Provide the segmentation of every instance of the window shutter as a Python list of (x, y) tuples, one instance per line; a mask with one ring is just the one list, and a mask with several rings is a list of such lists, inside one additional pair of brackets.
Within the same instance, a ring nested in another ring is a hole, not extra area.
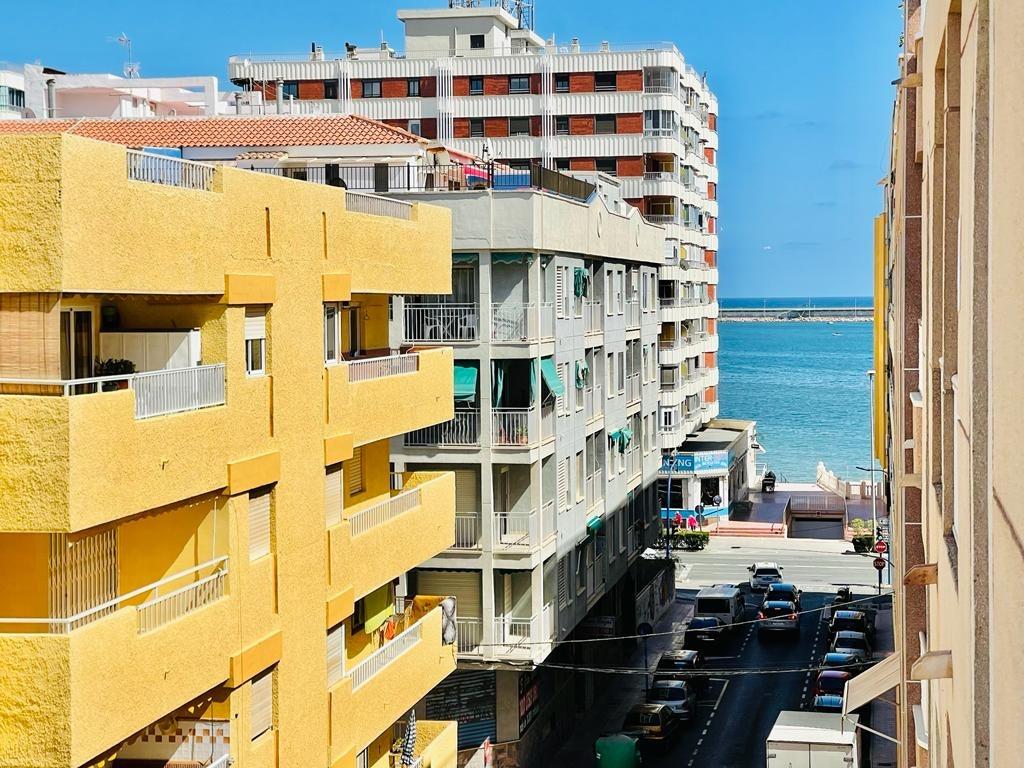
[(245, 314), (245, 339), (248, 340), (266, 338), (266, 308), (262, 306), (257, 307), (246, 307)]
[(342, 469), (341, 464), (326, 468), (325, 481), (325, 500), (326, 526), (330, 527), (341, 523), (343, 506), (342, 495)]
[(567, 462), (565, 459), (560, 459), (558, 463), (557, 485), (558, 499), (558, 504), (561, 509), (568, 505), (566, 499), (568, 493)]
[(250, 561), (254, 561), (270, 553), (270, 529), (271, 491), (267, 489), (261, 489), (249, 493), (249, 553)]
[(344, 642), (345, 630), (345, 624), (341, 623), (327, 632), (327, 684), (329, 688), (341, 681), (345, 673), (344, 664), (345, 646)]
[(361, 492), (365, 489), (363, 472), (362, 453), (362, 447), (355, 447), (352, 458), (348, 461), (348, 492), (350, 496)]
[(564, 306), (564, 300), (566, 287), (565, 284), (565, 278), (566, 268), (559, 266), (556, 270), (555, 298), (557, 317), (561, 318), (565, 317)]
[(567, 582), (567, 559), (564, 557), (558, 561), (557, 580), (558, 603), (561, 610), (568, 606), (568, 596), (569, 594)]
[(274, 670), (270, 669), (258, 676), (253, 678), (251, 682), (250, 700), (251, 736), (253, 740), (273, 727), (273, 678)]

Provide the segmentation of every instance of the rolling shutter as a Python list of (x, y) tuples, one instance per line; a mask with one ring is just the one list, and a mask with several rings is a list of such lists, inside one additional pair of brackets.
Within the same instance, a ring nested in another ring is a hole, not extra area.
[(325, 476), (325, 504), (326, 526), (331, 527), (341, 522), (343, 505), (342, 498), (342, 466), (338, 464), (327, 468)]
[(563, 319), (566, 315), (564, 310), (565, 304), (565, 282), (566, 268), (559, 266), (556, 270), (555, 299), (556, 316)]
[(344, 662), (345, 650), (344, 638), (345, 634), (345, 624), (341, 623), (327, 632), (327, 684), (329, 688), (334, 686), (343, 679), (345, 672), (345, 666)]
[(266, 488), (250, 492), (249, 497), (249, 553), (250, 561), (254, 561), (270, 553), (270, 530), (271, 490)]
[(356, 447), (353, 451), (353, 457), (347, 462), (348, 486), (348, 494), (351, 496), (362, 492), (365, 488), (363, 472), (362, 453), (362, 447)]
[(567, 460), (563, 459), (559, 459), (557, 467), (557, 483), (558, 505), (560, 509), (568, 506), (567, 502), (568, 486), (568, 476)]
[(263, 305), (256, 307), (246, 307), (245, 314), (245, 339), (249, 340), (266, 338), (266, 309)]
[(564, 609), (569, 603), (568, 575), (567, 573), (568, 561), (565, 556), (558, 561), (557, 576), (557, 587), (559, 608)]
[(480, 571), (417, 570), (417, 592), (422, 595), (445, 596), (454, 596), (456, 600), (456, 614), (458, 618), (483, 618)]
[(455, 486), (456, 490), (455, 507), (457, 513), (472, 514), (479, 514), (481, 510), (479, 499), (479, 493), (480, 487), (477, 473), (472, 470), (459, 469), (455, 471)]
[(250, 733), (253, 740), (273, 727), (273, 678), (274, 670), (271, 669), (252, 679), (250, 695), (250, 710), (251, 724)]

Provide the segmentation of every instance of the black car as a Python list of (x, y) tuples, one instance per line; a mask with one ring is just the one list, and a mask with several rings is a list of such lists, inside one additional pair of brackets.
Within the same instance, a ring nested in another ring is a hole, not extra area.
[(683, 648), (694, 650), (712, 648), (721, 642), (725, 632), (726, 626), (722, 620), (716, 617), (704, 616), (693, 617), (684, 633)]
[(873, 640), (875, 627), (873, 623), (865, 612), (850, 610), (838, 610), (833, 613), (829, 626), (829, 638), (834, 638), (837, 633), (841, 631), (859, 632), (865, 634), (869, 640)]
[(779, 582), (768, 586), (765, 594), (764, 601), (766, 603), (770, 601), (789, 602), (794, 604), (798, 613), (800, 610), (800, 599), (801, 591), (795, 587), (793, 583)]
[(705, 668), (704, 656), (697, 650), (681, 650), (679, 651), (669, 651), (663, 654), (656, 666), (654, 673), (655, 681), (659, 679), (666, 679), (683, 680), (691, 683), (698, 692), (703, 692), (707, 687), (708, 682), (706, 674), (701, 674)]

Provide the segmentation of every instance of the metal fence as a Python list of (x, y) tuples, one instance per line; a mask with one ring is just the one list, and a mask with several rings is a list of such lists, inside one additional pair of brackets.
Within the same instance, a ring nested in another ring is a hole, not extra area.
[(531, 549), (539, 544), (538, 523), (538, 517), (535, 510), (527, 513), (496, 513), (494, 517), (493, 544), (495, 549)]
[(139, 634), (149, 632), (215, 601), (223, 596), (227, 573), (226, 566), (195, 582), (179, 588), (165, 595), (156, 597), (138, 606), (137, 612)]
[(407, 447), (443, 447), (478, 446), (480, 442), (480, 412), (478, 408), (471, 410), (456, 410), (454, 418), (449, 421), (419, 429), (405, 434), (404, 443)]
[(129, 383), (135, 394), (135, 417), (141, 419), (221, 405), (225, 404), (225, 364), (209, 365), (139, 373), (132, 376)]
[(132, 180), (203, 191), (211, 191), (215, 166), (168, 156), (160, 155), (133, 150), (126, 150), (126, 167), (127, 177)]
[(351, 533), (353, 537), (363, 534), (406, 513), (419, 506), (421, 502), (420, 489), (417, 487), (401, 493), (353, 514), (348, 518), (351, 526)]
[(492, 340), (500, 342), (525, 342), (537, 339), (537, 331), (535, 319), (535, 304), (492, 304)]
[(457, 636), (457, 651), (460, 653), (475, 654), (479, 653), (482, 640), (482, 631), (483, 623), (482, 618), (457, 616), (456, 620)]
[(370, 215), (383, 216), (407, 220), (411, 220), (413, 207), (411, 203), (388, 198), (354, 192), (347, 192), (346, 197), (346, 210)]
[(412, 343), (474, 341), (479, 340), (479, 305), (466, 303), (452, 304), (412, 304), (406, 303), (404, 309), (404, 332), (405, 340)]
[(481, 518), (479, 513), (461, 513), (457, 512), (455, 516), (455, 541), (450, 549), (457, 550), (475, 550), (480, 549), (481, 527)]
[(417, 372), (419, 368), (419, 355), (414, 353), (369, 358), (347, 362), (350, 382), (358, 382), (398, 375)]
[(422, 637), (422, 623), (418, 622), (399, 634), (392, 640), (353, 667), (351, 671), (352, 689), (354, 691), (361, 687), (376, 675), (421, 641)]
[(532, 444), (535, 440), (531, 423), (534, 413), (533, 409), (495, 408), (492, 412), (492, 428), (491, 441), (494, 446), (518, 446)]

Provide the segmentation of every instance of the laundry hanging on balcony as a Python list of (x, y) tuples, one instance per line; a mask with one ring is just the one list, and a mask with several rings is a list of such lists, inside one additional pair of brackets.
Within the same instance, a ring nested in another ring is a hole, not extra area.
[(454, 366), (454, 398), (455, 402), (473, 402), (476, 398), (478, 375), (478, 368), (474, 365), (456, 363)]
[(585, 361), (577, 361), (575, 365), (575, 384), (577, 389), (584, 389), (590, 372), (589, 367)]
[(389, 583), (370, 593), (363, 598), (365, 623), (364, 632), (372, 633), (381, 627), (390, 616), (394, 613), (395, 603), (392, 593), (392, 585)]
[(561, 380), (558, 375), (553, 359), (550, 357), (541, 358), (541, 372), (544, 382), (548, 389), (554, 396), (559, 397), (565, 395), (565, 388)]
[(620, 453), (624, 453), (631, 441), (634, 433), (628, 428), (624, 428), (613, 432), (608, 437), (618, 449)]
[(499, 364), (495, 363), (492, 367), (493, 380), (492, 391), (492, 407), (501, 407), (503, 402), (502, 399), (504, 391), (504, 368)]
[(578, 297), (586, 297), (589, 293), (589, 288), (590, 276), (588, 271), (582, 267), (574, 267), (574, 294)]

